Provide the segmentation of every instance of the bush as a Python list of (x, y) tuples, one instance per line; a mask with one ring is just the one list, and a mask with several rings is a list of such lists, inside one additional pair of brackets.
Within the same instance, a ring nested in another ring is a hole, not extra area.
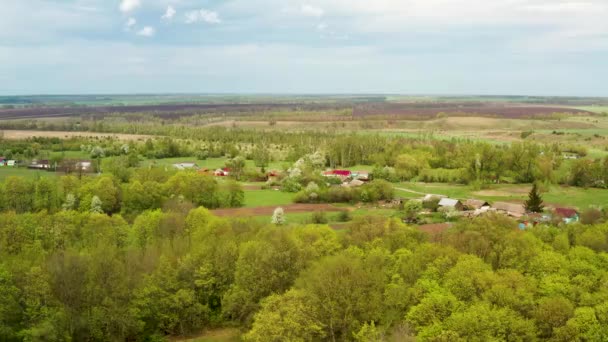
[(603, 217), (602, 213), (599, 209), (595, 208), (590, 208), (581, 213), (580, 219), (581, 223), (588, 225), (592, 225), (601, 222)]
[(352, 216), (350, 212), (351, 211), (345, 210), (344, 211), (340, 211), (337, 218), (339, 222), (347, 222), (352, 220)]
[(303, 189), (300, 183), (294, 178), (285, 178), (282, 183), (282, 191), (287, 192), (295, 193)]
[(327, 216), (326, 215), (324, 211), (314, 211), (311, 216), (311, 220), (313, 224), (327, 224), (328, 222)]

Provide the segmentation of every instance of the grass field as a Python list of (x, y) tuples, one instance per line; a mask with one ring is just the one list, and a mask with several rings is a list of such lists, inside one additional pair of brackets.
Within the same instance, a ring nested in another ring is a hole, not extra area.
[(245, 207), (251, 208), (265, 206), (276, 206), (285, 205), (293, 203), (293, 198), (295, 194), (270, 189), (268, 190), (245, 190)]
[(30, 179), (36, 179), (42, 177), (58, 177), (57, 173), (44, 171), (32, 170), (24, 168), (4, 167), (0, 167), (0, 181), (4, 181), (7, 177), (14, 176), (18, 176)]

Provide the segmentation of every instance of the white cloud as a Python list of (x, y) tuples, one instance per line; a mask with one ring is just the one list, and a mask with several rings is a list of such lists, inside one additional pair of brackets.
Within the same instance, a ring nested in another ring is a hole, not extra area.
[(146, 26), (140, 30), (136, 33), (137, 35), (147, 37), (151, 37), (155, 35), (156, 31), (154, 27), (148, 26)]
[(303, 15), (314, 17), (322, 17), (325, 13), (324, 9), (314, 6), (306, 4), (305, 4), (301, 6), (301, 11)]
[(176, 11), (170, 4), (167, 8), (165, 13), (161, 18), (165, 20), (170, 20), (175, 16), (176, 12)]
[(203, 22), (211, 24), (217, 24), (222, 23), (218, 13), (214, 11), (210, 11), (203, 9), (192, 11), (185, 13), (185, 21), (187, 24), (191, 24), (199, 22)]
[(317, 26), (317, 30), (319, 31), (323, 31), (327, 29), (328, 25), (324, 23), (319, 23)]
[(137, 23), (137, 20), (135, 18), (131, 17), (130, 17), (125, 24), (125, 29), (128, 31), (132, 29)]
[(122, 0), (119, 7), (121, 12), (126, 13), (130, 12), (136, 9), (142, 5), (141, 0)]

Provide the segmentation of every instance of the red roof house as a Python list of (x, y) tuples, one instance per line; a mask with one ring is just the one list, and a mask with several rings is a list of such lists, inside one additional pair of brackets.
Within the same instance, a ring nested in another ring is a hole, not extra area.
[(323, 173), (324, 176), (329, 177), (342, 177), (346, 178), (351, 176), (352, 175), (351, 171), (347, 170), (330, 170), (332, 171), (327, 171)]

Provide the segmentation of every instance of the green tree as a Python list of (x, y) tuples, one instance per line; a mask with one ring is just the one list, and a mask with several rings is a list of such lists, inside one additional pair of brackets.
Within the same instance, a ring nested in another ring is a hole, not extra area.
[(540, 213), (543, 211), (544, 207), (543, 200), (540, 194), (538, 187), (536, 183), (534, 183), (532, 188), (524, 205), (526, 210), (526, 211), (534, 213)]
[(92, 213), (96, 213), (101, 214), (104, 212), (102, 207), (103, 205), (102, 201), (101, 200), (98, 196), (93, 196), (91, 200), (90, 208), (90, 212)]
[(384, 286), (381, 268), (373, 262), (364, 260), (360, 256), (343, 253), (323, 259), (304, 272), (297, 281), (297, 287), (308, 292), (312, 299), (312, 304), (317, 308), (320, 321), (326, 325), (326, 334), (330, 340), (349, 339), (357, 332), (365, 322), (379, 321), (382, 314), (382, 294)]
[(325, 337), (324, 331), (325, 325), (317, 318), (316, 307), (312, 305), (311, 300), (304, 290), (291, 290), (281, 295), (272, 295), (262, 301), (261, 308), (254, 316), (254, 322), (252, 328), (243, 338), (246, 341), (258, 342), (273, 341), (318, 341)]

